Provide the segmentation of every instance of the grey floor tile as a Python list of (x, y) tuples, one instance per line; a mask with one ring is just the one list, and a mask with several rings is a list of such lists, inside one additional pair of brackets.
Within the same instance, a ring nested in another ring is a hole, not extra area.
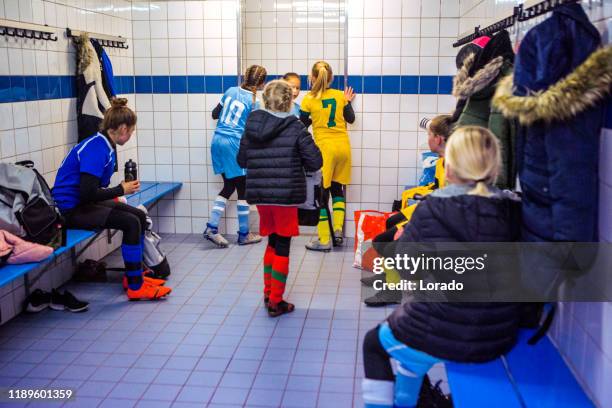
[(146, 400), (170, 401), (174, 401), (177, 396), (181, 391), (182, 387), (179, 385), (153, 384), (151, 384), (141, 399)]
[[(117, 284), (70, 284), (69, 288), (92, 303), (88, 314), (75, 315), (48, 313), (19, 317), (0, 329), (0, 386), (23, 385), (58, 386), (63, 385), (77, 389), (77, 401), (69, 404), (71, 408), (100, 406), (161, 408), (170, 406), (184, 408), (208, 406), (342, 407), (360, 403), (360, 340), (366, 331), (382, 320), (392, 309), (371, 310), (363, 307), (360, 300), (359, 272), (351, 267), (350, 244), (344, 251), (322, 255), (308, 252), (302, 247), (310, 237), (300, 237), (294, 241), (287, 289), (288, 299), (296, 303), (297, 311), (279, 319), (270, 319), (262, 305), (261, 284), (261, 259), (265, 246), (233, 247), (225, 252), (205, 247), (199, 234), (169, 234), (163, 239), (173, 271), (171, 278), (174, 293), (166, 302), (146, 303), (126, 303)], [(106, 261), (121, 264), (119, 253), (114, 253)]]
[[(184, 386), (176, 398), (176, 402), (189, 402), (193, 403), (206, 404), (211, 398), (216, 388), (208, 387)], [(199, 405), (200, 407), (203, 405)]]
[(220, 387), (216, 389), (216, 390), (211, 401), (214, 404), (226, 404), (234, 406), (239, 406), (245, 403), (247, 397), (250, 389), (230, 388)]

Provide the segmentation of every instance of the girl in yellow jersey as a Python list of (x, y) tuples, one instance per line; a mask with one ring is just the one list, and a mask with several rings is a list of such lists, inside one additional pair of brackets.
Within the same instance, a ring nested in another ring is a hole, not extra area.
[[(330, 191), (333, 203), (333, 228), (337, 246), (343, 243), (342, 232), (345, 215), (346, 201), (344, 195), (344, 186), (350, 183), (351, 169), (351, 148), (347, 128), (347, 123), (354, 123), (355, 116), (351, 103), (354, 97), (353, 89), (349, 87), (343, 91), (329, 88), (333, 78), (333, 73), (329, 64), (324, 61), (318, 61), (313, 66), (310, 74), (311, 90), (302, 100), (300, 118), (307, 128), (312, 123), (315, 142), (322, 152), (323, 160), (322, 177), (323, 175), (324, 200), (329, 200)], [(322, 208), (318, 226), (318, 240), (307, 244), (306, 249), (320, 251), (331, 251), (332, 245), (327, 212)]]

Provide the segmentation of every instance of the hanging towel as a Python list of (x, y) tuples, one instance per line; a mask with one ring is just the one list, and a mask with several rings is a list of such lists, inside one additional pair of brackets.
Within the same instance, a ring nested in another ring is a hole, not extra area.
[(74, 39), (75, 44), (77, 48), (77, 74), (76, 78), (77, 100), (77, 113), (78, 139), (80, 141), (97, 133), (105, 112), (110, 106), (109, 96), (104, 89), (102, 78), (101, 66), (95, 50), (86, 34), (82, 34), (81, 36)]

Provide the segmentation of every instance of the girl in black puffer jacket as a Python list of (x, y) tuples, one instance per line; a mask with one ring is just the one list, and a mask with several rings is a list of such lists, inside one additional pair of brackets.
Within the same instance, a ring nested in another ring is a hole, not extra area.
[(247, 169), (246, 184), (246, 198), (249, 204), (257, 204), (260, 217), (260, 234), (268, 237), (268, 244), (264, 256), (264, 300), (268, 308), (269, 315), (275, 317), (294, 310), (294, 305), (286, 302), (282, 298), (288, 273), (290, 238), (299, 235), (297, 206), (306, 202), (306, 186), (305, 171), (312, 172), (319, 170), (322, 166), (322, 156), (312, 137), (301, 122), (290, 112), (293, 102), (292, 88), (286, 81), (272, 81), (266, 87), (263, 93), (265, 110), (256, 110), (249, 116), (238, 154), (238, 165)]
[[(515, 345), (519, 324), (518, 303), (492, 303), (427, 302), (407, 301), (396, 309), (384, 323), (366, 334), (363, 345), (365, 374), (363, 389), (365, 406), (390, 407), (394, 406), (416, 407), (420, 387), (426, 373), (432, 365), (442, 361), (481, 362), (492, 360), (509, 351)], [(433, 193), (418, 206), (397, 244), (415, 242), (509, 242), (518, 240), (520, 225), (520, 203), (494, 186), (501, 164), (499, 142), (488, 130), (480, 127), (463, 127), (452, 134), (446, 148), (446, 174), (448, 186)], [(396, 359), (399, 363), (396, 378), (391, 368), (389, 358)]]

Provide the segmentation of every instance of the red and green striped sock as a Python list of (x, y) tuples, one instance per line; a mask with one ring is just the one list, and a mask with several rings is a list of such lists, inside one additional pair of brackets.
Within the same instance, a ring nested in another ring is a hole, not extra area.
[(268, 299), (270, 296), (271, 290), (272, 268), (273, 263), (275, 256), (275, 250), (272, 246), (267, 246), (264, 255), (263, 263), (264, 265), (264, 296)]
[(282, 301), (287, 279), (289, 263), (289, 259), (290, 258), (276, 255), (273, 262), (272, 269), (271, 277), (272, 277), (271, 283), (270, 304), (275, 306)]

